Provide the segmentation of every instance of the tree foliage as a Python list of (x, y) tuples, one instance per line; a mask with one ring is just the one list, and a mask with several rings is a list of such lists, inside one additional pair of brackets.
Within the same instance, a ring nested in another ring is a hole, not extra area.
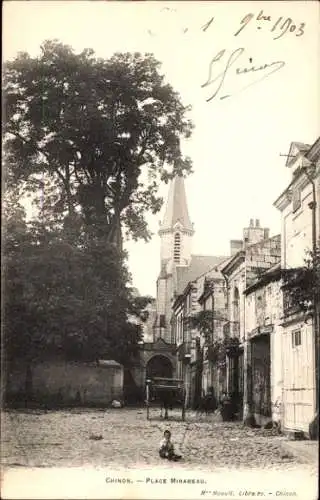
[(216, 320), (225, 321), (221, 314), (216, 311), (208, 310), (201, 310), (188, 318), (188, 322), (190, 327), (199, 331), (206, 339), (210, 339), (214, 331), (214, 321)]
[(62, 357), (66, 359), (90, 361), (100, 358), (114, 359), (128, 366), (137, 351), (137, 344), (141, 338), (141, 323), (140, 318), (145, 307), (151, 299), (147, 297), (134, 298), (128, 285), (129, 277), (127, 270), (119, 257), (118, 249), (107, 240), (97, 239), (88, 239), (81, 247), (70, 242), (70, 234), (63, 231), (50, 231), (38, 223), (27, 224), (22, 208), (8, 205), (6, 209), (6, 233), (4, 255), (5, 289), (4, 300), (4, 343), (6, 360), (24, 359), (30, 361), (52, 357)]
[[(134, 239), (143, 238), (147, 240), (150, 236), (145, 217), (147, 212), (157, 213), (162, 202), (158, 195), (159, 181), (167, 181), (175, 174), (186, 175), (191, 169), (191, 161), (182, 154), (180, 140), (190, 136), (193, 126), (186, 116), (189, 108), (183, 105), (178, 95), (159, 72), (160, 65), (151, 54), (116, 54), (107, 60), (96, 57), (92, 50), (86, 48), (78, 55), (68, 46), (56, 41), (46, 41), (38, 58), (22, 53), (4, 65), (4, 147), (6, 170), (5, 244), (4, 255), (5, 289), (4, 313), (5, 349), (7, 359), (25, 358), (30, 361), (49, 356), (62, 356), (67, 359), (90, 360), (103, 357), (113, 358), (128, 366), (136, 353), (141, 334), (141, 321), (146, 319), (145, 308), (151, 297), (137, 297), (130, 287), (130, 279), (121, 245), (121, 228)], [(30, 196), (36, 205), (35, 217), (27, 223), (23, 208), (18, 204), (22, 196)]]
[(190, 137), (192, 126), (186, 115), (189, 108), (183, 106), (178, 95), (159, 73), (160, 63), (150, 54), (130, 53), (116, 54), (108, 60), (97, 58), (92, 50), (85, 49), (78, 55), (68, 46), (56, 41), (48, 41), (42, 44), (40, 56), (32, 58), (24, 52), (4, 66), (6, 161), (10, 171), (8, 181), (15, 185), (23, 185), (25, 190), (33, 191), (46, 186), (46, 203), (52, 207), (58, 218), (67, 213), (70, 217), (80, 212), (91, 227), (96, 225), (114, 242), (121, 223), (132, 237), (149, 239), (149, 234), (145, 218), (147, 210), (155, 213), (160, 209), (162, 201), (157, 194), (159, 180), (166, 181), (176, 173), (183, 174), (191, 170), (190, 160), (182, 155), (180, 144), (181, 137)]
[(320, 302), (320, 244), (318, 243), (315, 252), (307, 251), (304, 264), (302, 267), (293, 269), (285, 270), (283, 274), (284, 294), (287, 299), (287, 309), (295, 309), (309, 313), (313, 311), (315, 301), (319, 308)]

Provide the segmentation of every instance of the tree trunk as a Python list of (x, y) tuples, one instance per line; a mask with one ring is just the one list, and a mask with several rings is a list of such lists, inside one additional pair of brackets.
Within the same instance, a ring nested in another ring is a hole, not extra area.
[(108, 235), (108, 241), (116, 246), (120, 253), (123, 249), (121, 222), (120, 212), (116, 209), (115, 212), (111, 225), (110, 231)]

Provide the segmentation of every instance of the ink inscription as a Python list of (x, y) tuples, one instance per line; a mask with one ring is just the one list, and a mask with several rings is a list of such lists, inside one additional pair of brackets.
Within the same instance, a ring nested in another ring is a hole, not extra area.
[[(209, 65), (209, 72), (207, 80), (201, 87), (205, 88), (215, 84), (215, 88), (213, 93), (210, 97), (206, 99), (209, 102), (219, 95), (221, 100), (232, 96), (228, 94), (221, 95), (227, 75), (233, 76), (237, 76), (245, 74), (254, 73), (259, 74), (259, 78), (242, 88), (241, 91), (269, 77), (273, 73), (282, 69), (285, 65), (285, 61), (274, 61), (256, 66), (252, 64), (252, 58), (248, 58), (251, 66), (245, 67), (246, 66), (234, 68), (236, 62), (245, 52), (245, 48), (239, 48), (230, 53), (229, 58), (225, 49), (218, 52), (212, 59)], [(223, 62), (224, 69), (217, 74), (215, 70), (218, 62)]]

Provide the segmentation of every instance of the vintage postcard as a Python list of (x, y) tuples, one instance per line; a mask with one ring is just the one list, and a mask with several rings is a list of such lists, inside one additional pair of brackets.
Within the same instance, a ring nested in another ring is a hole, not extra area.
[(3, 255), (1, 495), (4, 499), (165, 499), (241, 500), (247, 498), (316, 500), (318, 496), (318, 431), (320, 292), (320, 78), (319, 3), (315, 1), (223, 1), (5, 1), (3, 23)]

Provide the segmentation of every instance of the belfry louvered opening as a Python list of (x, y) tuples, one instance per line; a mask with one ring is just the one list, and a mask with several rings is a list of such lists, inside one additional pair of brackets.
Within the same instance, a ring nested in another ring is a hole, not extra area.
[(175, 233), (174, 238), (174, 260), (176, 263), (180, 263), (181, 249), (181, 237), (180, 233)]

